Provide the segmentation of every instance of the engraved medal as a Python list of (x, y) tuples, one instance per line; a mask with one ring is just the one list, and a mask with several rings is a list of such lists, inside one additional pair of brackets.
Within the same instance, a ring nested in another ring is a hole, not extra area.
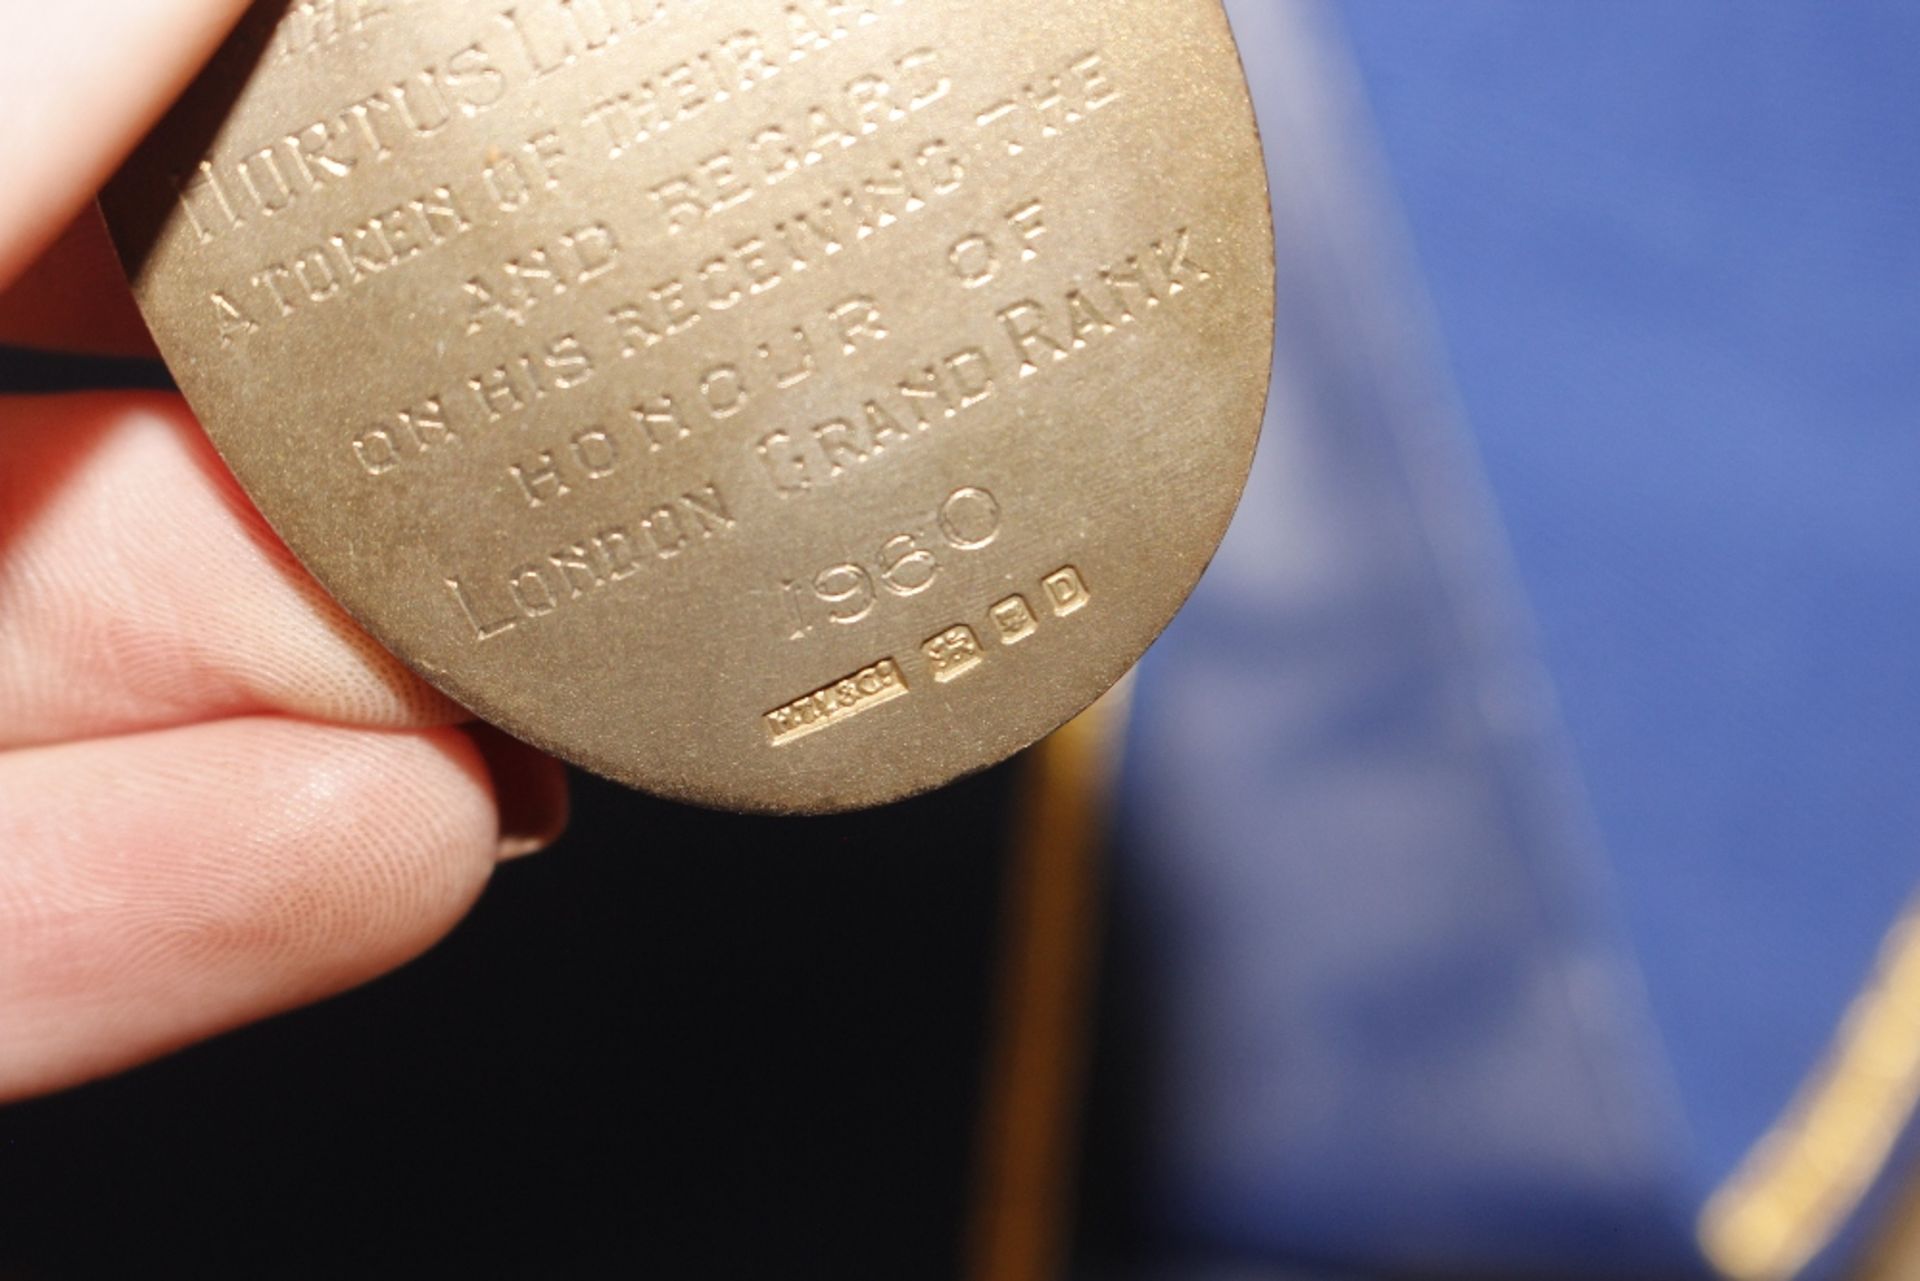
[(102, 199), (142, 308), (180, 385), (244, 487), (296, 554), (370, 633), (484, 719), (580, 765), (654, 793), (730, 810), (821, 813), (892, 800), (995, 763), (1051, 732), (1120, 678), (1171, 619), (1213, 554), (1242, 489), (1263, 412), (1273, 332), (1273, 253), (1263, 165), (1243, 76), (1219, 0), (282, 0), (256, 9)]

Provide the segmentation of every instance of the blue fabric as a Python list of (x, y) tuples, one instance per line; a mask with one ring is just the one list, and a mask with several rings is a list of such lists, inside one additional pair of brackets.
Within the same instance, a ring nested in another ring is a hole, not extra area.
[[(1920, 7), (1897, 5), (1344, 0), (1331, 8), (1357, 49), (1357, 85), (1303, 3), (1233, 0), (1276, 184), (1281, 305), (1275, 400), (1243, 514), (1195, 601), (1144, 665), (1125, 775), (1115, 936), (1140, 974), (1147, 1143), (1168, 1255), (1464, 1275), (1703, 1276), (1692, 1225), (1702, 1203), (1804, 1080), (1920, 874), (1920, 500), (1920, 110)], [(1355, 95), (1368, 101), (1411, 232), (1418, 278), (1396, 259), (1401, 240), (1374, 184)], [(1455, 382), (1424, 327), (1424, 283)]]
[(1250, 0), (1236, 7), (1274, 173), (1281, 307), (1273, 409), (1242, 515), (1206, 583), (1142, 672), (1123, 795), (1116, 937), (1145, 975), (1154, 1190), (1168, 1251), (1488, 1276), (1545, 1274), (1574, 1264), (1632, 1275), (1697, 1272), (1680, 1185), (1680, 1129), (1600, 873), (1480, 493), (1428, 350), (1404, 320), (1406, 289), (1387, 264), (1374, 190), (1355, 178), (1356, 144), (1327, 51), (1301, 23), (1302, 9)]
[(1696, 1142), (1696, 1178), (1717, 1182), (1781, 1109), (1833, 1032), (1895, 914), (1920, 883), (1920, 232), (1920, 5), (1882, 2), (1643, 4), (1453, 0), (1444, 6), (1348, 0), (1340, 5), (1452, 361), (1454, 374), (1533, 608)]

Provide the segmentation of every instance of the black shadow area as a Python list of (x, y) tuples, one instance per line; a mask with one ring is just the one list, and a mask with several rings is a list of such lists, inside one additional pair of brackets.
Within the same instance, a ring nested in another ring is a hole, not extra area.
[(870, 813), (816, 821), (747, 820), (668, 805), (593, 779), (576, 780), (576, 826), (560, 848), (509, 867), (450, 941), (404, 971), (338, 1000), (243, 1031), (122, 1078), (0, 1112), (0, 1276), (16, 1281), (188, 1276), (214, 1278), (829, 1278), (937, 1281), (952, 1276), (965, 1219), (1003, 848), (1015, 767), (1004, 767), (931, 796)]

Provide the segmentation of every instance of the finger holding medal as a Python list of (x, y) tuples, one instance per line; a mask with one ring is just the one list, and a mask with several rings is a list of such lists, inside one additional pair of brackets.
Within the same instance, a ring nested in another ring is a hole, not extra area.
[[(294, 561), (236, 486), (179, 397), (168, 393), (0, 396), (0, 912), (0, 1102), (78, 1083), (367, 980), (421, 952), (453, 925), (480, 892), (496, 860), (549, 843), (565, 821), (565, 782), (557, 764), (469, 720), (367, 637)], [(141, 355), (151, 348), (89, 199), (246, 7), (235, 0), (100, 0), (84, 5), (21, 5), (0, 55), (8, 128), (0, 134), (0, 343), (47, 350)]]
[[(21, 137), (12, 169), (40, 176), (0, 250), (23, 260), (150, 126), (99, 202), (143, 316), (200, 424), (171, 396), (11, 402), (0, 425), (0, 841), (0, 1015), (22, 1031), (0, 1045), (0, 1094), (52, 1088), (369, 977), (429, 944), (476, 895), (494, 858), (551, 839), (565, 810), (557, 767), (494, 734), (457, 728), (463, 709), (573, 763), (670, 800), (773, 816), (830, 814), (910, 798), (1007, 759), (1075, 717), (1130, 669), (1183, 604), (1220, 543), (1245, 481), (1264, 412), (1274, 331), (1274, 240), (1259, 142), (1227, 17), (1214, 0), (1040, 9), (1018, 0), (667, 0), (646, 4), (184, 6), (172, 27), (153, 0), (127, 1), (122, 27), (50, 19), (28, 31), (17, 82), (45, 120), (95, 112), (68, 143)], [(0, 335), (141, 346), (118, 288), (78, 305), (77, 282), (107, 279), (88, 223), (18, 287)], [(234, 34), (156, 125), (154, 116), (235, 17)]]

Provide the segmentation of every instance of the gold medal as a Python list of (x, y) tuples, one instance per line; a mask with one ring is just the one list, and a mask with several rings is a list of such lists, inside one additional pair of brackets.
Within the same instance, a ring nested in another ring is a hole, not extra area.
[(997, 762), (1061, 725), (1117, 680), (1166, 626), (1214, 552), (1243, 486), (1262, 416), (1272, 340), (1273, 262), (1265, 177), (1248, 97), (1220, 0), (335, 0), (259, 6), (102, 199), (140, 301), (177, 380), (249, 494), (315, 576), (383, 643), (478, 715), (554, 753), (643, 790), (749, 812), (821, 812), (887, 802)]

